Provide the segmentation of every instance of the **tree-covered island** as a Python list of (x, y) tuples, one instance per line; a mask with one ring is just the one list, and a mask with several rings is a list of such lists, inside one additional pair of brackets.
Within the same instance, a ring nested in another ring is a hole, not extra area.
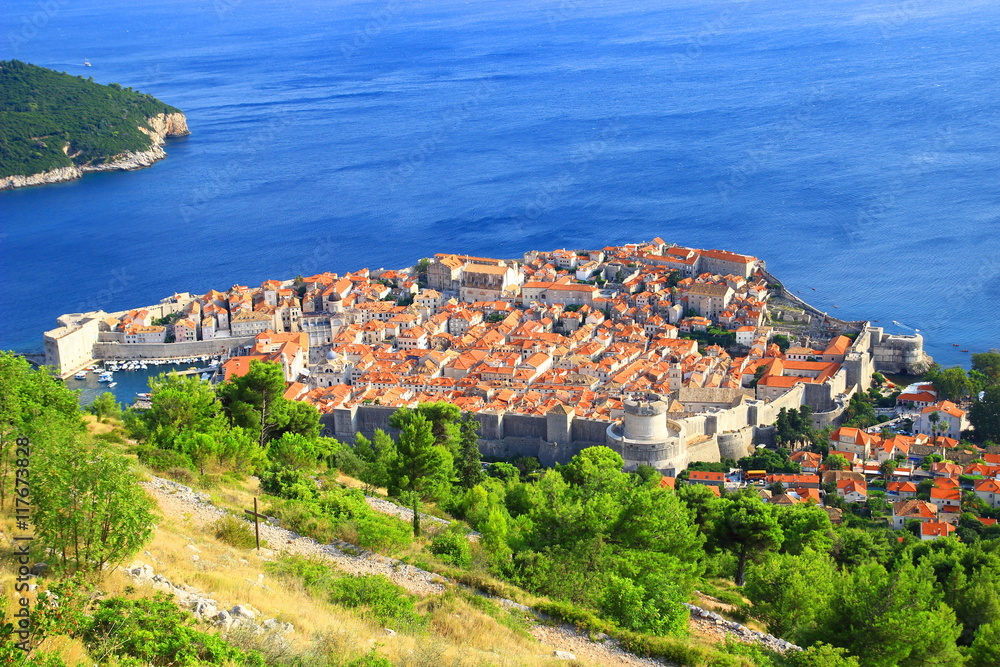
[(160, 147), (166, 137), (185, 135), (189, 133), (184, 115), (180, 110), (153, 97), (116, 83), (102, 85), (83, 78), (14, 60), (0, 62), (0, 189), (77, 179), (85, 171), (143, 168), (166, 155)]

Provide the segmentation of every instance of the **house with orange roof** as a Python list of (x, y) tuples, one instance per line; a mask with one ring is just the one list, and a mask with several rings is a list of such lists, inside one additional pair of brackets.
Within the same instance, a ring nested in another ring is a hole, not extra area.
[(902, 500), (916, 497), (917, 491), (917, 487), (915, 483), (911, 481), (898, 481), (888, 483), (886, 489), (888, 495), (896, 497)]
[[(960, 409), (953, 403), (949, 401), (941, 401), (923, 408), (914, 422), (914, 430), (923, 433), (928, 433), (955, 439), (960, 439), (962, 431), (970, 427), (965, 411)], [(936, 420), (931, 417), (936, 414)]]
[(914, 499), (902, 500), (893, 503), (893, 512), (890, 522), (893, 529), (900, 530), (904, 528), (907, 521), (916, 520), (922, 523), (938, 520), (938, 509), (936, 505), (925, 501)]
[(819, 489), (821, 485), (818, 474), (810, 473), (773, 473), (766, 475), (765, 481), (768, 485), (776, 483), (781, 483), (786, 489), (795, 488), (804, 488)]
[(198, 328), (195, 322), (188, 318), (180, 318), (173, 324), (174, 338), (175, 342), (190, 342), (198, 340)]
[(920, 529), (920, 537), (922, 541), (932, 540), (942, 537), (946, 537), (956, 531), (955, 525), (945, 522), (928, 521), (921, 524)]
[(129, 325), (124, 330), (124, 344), (131, 344), (163, 343), (166, 338), (166, 327), (159, 325), (149, 326)]
[(976, 483), (973, 491), (976, 496), (988, 504), (991, 508), (996, 508), (1000, 507), (1000, 482), (995, 479), (985, 479)]
[(948, 461), (941, 461), (930, 464), (930, 472), (932, 476), (937, 477), (948, 477), (946, 478), (956, 477), (962, 474), (962, 466), (958, 464)]
[(880, 436), (868, 433), (861, 429), (852, 427), (839, 427), (830, 434), (830, 447), (839, 451), (845, 451), (853, 453), (863, 460), (871, 457), (873, 447), (877, 447), (881, 440)]
[(688, 482), (694, 484), (699, 484), (718, 487), (723, 487), (725, 484), (725, 474), (720, 472), (698, 471), (689, 471)]
[(945, 489), (936, 487), (932, 487), (930, 491), (930, 501), (938, 507), (939, 513), (957, 513), (961, 511), (961, 490), (958, 488), (951, 488)]
[(861, 503), (866, 501), (868, 496), (867, 485), (864, 481), (860, 481), (848, 479), (844, 479), (837, 482), (837, 494), (843, 498), (848, 502), (855, 503)]
[(820, 454), (803, 449), (798, 451), (793, 453), (789, 458), (802, 467), (802, 472), (811, 472), (818, 473), (824, 457)]

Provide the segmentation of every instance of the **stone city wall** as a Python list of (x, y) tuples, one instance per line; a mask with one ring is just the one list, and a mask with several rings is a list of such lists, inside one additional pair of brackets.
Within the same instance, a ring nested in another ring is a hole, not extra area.
[(165, 343), (131, 344), (108, 342), (98, 342), (94, 344), (94, 359), (165, 359), (170, 358), (230, 354), (240, 347), (254, 345), (254, 336), (215, 339), (206, 341), (195, 341), (180, 343)]

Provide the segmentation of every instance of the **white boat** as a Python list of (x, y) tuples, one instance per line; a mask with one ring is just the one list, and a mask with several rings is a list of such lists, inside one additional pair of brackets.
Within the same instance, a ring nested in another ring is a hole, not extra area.
[(113, 377), (112, 372), (106, 372), (102, 373), (98, 381), (101, 382), (113, 382)]
[(110, 382), (108, 386), (110, 388), (114, 388), (116, 385), (117, 387), (117, 382)]
[(74, 375), (75, 379), (80, 380), (85, 380), (87, 377), (87, 373), (84, 371), (80, 371)]
[(148, 365), (145, 363), (141, 363), (139, 367), (139, 368), (144, 369), (148, 369)]

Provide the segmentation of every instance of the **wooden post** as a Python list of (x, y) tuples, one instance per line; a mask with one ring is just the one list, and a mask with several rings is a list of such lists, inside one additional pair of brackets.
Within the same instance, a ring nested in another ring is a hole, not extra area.
[(256, 545), (257, 550), (260, 551), (259, 523), (259, 519), (262, 518), (267, 519), (266, 515), (259, 513), (258, 510), (257, 498), (254, 496), (254, 506), (253, 510), (243, 510), (248, 514), (252, 515), (254, 518)]

